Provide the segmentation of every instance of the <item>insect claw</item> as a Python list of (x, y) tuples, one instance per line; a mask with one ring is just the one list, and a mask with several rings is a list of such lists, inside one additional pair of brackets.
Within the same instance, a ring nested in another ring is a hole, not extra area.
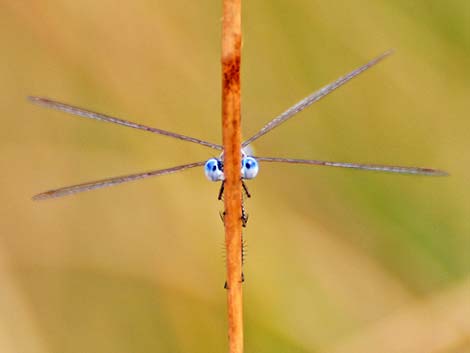
[[(245, 281), (245, 277), (243, 272), (242, 271), (240, 283), (244, 283)], [(228, 283), (226, 280), (224, 283), (224, 289), (226, 289), (226, 290), (230, 288), (228, 285)]]
[(225, 211), (220, 211), (219, 213), (220, 219), (221, 219), (223, 224), (225, 225), (225, 213), (226, 215)]

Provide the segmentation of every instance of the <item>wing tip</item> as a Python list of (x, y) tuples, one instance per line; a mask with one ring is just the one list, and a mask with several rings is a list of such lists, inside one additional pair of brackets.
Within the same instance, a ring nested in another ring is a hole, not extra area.
[(394, 48), (390, 48), (387, 50), (382, 54), (380, 55), (384, 57), (389, 56), (395, 53), (396, 51), (396, 49)]
[(30, 96), (32, 95), (26, 97), (26, 99), (30, 102), (36, 104), (47, 104), (49, 101), (49, 99), (43, 97), (35, 96)]
[(390, 56), (395, 53), (396, 50), (394, 48), (390, 48), (381, 54), (371, 61), (372, 64), (375, 64)]
[(428, 175), (432, 176), (436, 176), (441, 177), (450, 176), (450, 175), (447, 171), (435, 169), (426, 169), (424, 171), (429, 174)]
[(32, 195), (32, 200), (35, 201), (42, 201), (50, 198), (53, 197), (50, 193), (51, 192), (45, 192), (43, 193), (37, 194), (33, 196)]

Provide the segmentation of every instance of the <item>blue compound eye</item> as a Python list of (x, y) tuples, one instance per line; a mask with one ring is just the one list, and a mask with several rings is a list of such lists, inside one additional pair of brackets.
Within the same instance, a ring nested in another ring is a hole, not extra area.
[(252, 157), (246, 157), (242, 159), (242, 162), (241, 175), (243, 179), (251, 179), (255, 178), (258, 173), (259, 169), (259, 165), (256, 159)]
[(221, 161), (215, 158), (210, 158), (206, 163), (204, 169), (205, 174), (208, 180), (213, 181), (224, 181), (223, 165)]

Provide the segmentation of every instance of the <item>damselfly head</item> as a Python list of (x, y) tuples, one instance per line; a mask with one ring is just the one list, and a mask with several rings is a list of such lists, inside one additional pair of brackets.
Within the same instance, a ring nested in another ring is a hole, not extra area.
[(208, 180), (216, 182), (217, 181), (224, 181), (223, 165), (222, 161), (220, 159), (212, 158), (205, 163), (204, 170), (206, 176)]
[(242, 164), (241, 173), (242, 179), (251, 179), (255, 178), (258, 173), (259, 169), (259, 165), (258, 162), (255, 158), (247, 156), (242, 159)]
[[(213, 181), (222, 181), (226, 178), (224, 177), (223, 158), (223, 152), (219, 158), (212, 158), (207, 161), (204, 168), (205, 174), (208, 180)], [(259, 164), (257, 160), (253, 157), (247, 156), (245, 152), (242, 149), (241, 154), (242, 159), (241, 162), (241, 179), (252, 179), (256, 177), (258, 173), (259, 169)]]

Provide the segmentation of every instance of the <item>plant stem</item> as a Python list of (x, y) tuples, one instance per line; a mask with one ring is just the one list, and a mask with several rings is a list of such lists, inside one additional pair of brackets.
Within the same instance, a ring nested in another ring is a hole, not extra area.
[(227, 260), (227, 287), (228, 321), (229, 353), (243, 353), (243, 315), (242, 292), (242, 236), (241, 209), (242, 195), (240, 170), (241, 170), (240, 91), (241, 32), (241, 0), (223, 0), (222, 58), (222, 121), (224, 156), (224, 168), (225, 182), (224, 201), (225, 215), (224, 219)]

